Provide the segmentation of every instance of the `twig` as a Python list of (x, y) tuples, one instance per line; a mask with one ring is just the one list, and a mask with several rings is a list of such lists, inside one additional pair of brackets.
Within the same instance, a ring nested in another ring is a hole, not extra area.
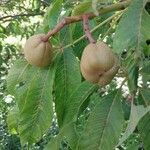
[[(48, 32), (47, 35), (44, 35), (46, 36), (41, 39), (45, 42), (48, 41), (49, 38), (61, 30), (63, 27), (72, 23), (78, 22), (83, 20), (82, 16), (83, 16), (83, 14), (78, 16), (65, 17), (60, 23), (58, 23), (55, 27), (55, 28)], [(113, 4), (109, 6), (104, 7), (106, 8), (100, 8), (102, 9), (98, 10), (100, 15), (106, 13), (114, 11), (116, 11), (124, 9), (130, 4), (131, 0), (127, 0), (127, 1), (114, 4)], [(92, 19), (97, 16), (93, 13), (88, 13), (84, 15), (88, 15), (89, 19)]]
[(83, 25), (85, 34), (88, 39), (90, 43), (96, 43), (96, 39), (95, 41), (94, 38), (93, 38), (89, 28), (89, 22), (87, 21), (89, 21), (88, 17), (90, 16), (87, 15), (83, 15)]
[(127, 102), (134, 104), (133, 103), (135, 98), (135, 94), (133, 93), (132, 93), (128, 95), (127, 98)]
[(26, 17), (39, 15), (43, 15), (45, 13), (43, 12), (39, 13), (34, 13), (24, 14), (10, 15), (5, 16), (1, 17), (0, 16), (0, 21), (1, 21), (8, 18), (14, 18), (26, 16)]
[[(122, 11), (121, 11), (117, 13), (108, 18), (98, 25), (94, 27), (91, 31), (91, 33), (95, 32), (96, 30), (105, 24), (110, 21), (115, 17), (122, 13)], [(84, 35), (82, 36), (74, 41), (74, 42), (67, 45), (61, 48), (64, 49), (70, 47), (74, 45), (79, 42), (87, 36)]]

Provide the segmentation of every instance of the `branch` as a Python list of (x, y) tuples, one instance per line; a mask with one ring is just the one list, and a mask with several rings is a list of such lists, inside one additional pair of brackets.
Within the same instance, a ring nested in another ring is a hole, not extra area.
[(42, 15), (45, 13), (43, 12), (39, 13), (37, 13), (33, 14), (35, 13), (24, 14), (10, 15), (5, 16), (1, 17), (0, 16), (0, 21), (1, 21), (8, 18), (13, 18), (14, 20), (14, 18), (26, 16), (27, 17), (33, 16)]
[(91, 32), (90, 31), (89, 24), (88, 20), (89, 22), (88, 15), (83, 15), (83, 25), (85, 34), (88, 39), (90, 43), (96, 43), (96, 42), (93, 38)]
[[(90, 31), (91, 33), (95, 32), (98, 28), (102, 27), (102, 26), (110, 21), (114, 18), (118, 16), (118, 15), (122, 15), (125, 10), (121, 11), (111, 16), (96, 26)], [(73, 46), (82, 40), (87, 36), (84, 35), (82, 36), (74, 41), (74, 42), (67, 45), (63, 47), (59, 47), (60, 50), (62, 48), (63, 49)]]
[[(72, 23), (78, 22), (83, 20), (83, 14), (78, 16), (65, 17), (61, 22), (56, 25), (54, 29), (48, 32), (47, 35), (46, 35), (41, 39), (46, 42), (46, 40), (47, 42), (49, 38), (61, 30), (63, 27)], [(105, 7), (106, 8), (101, 8), (101, 9), (97, 11), (99, 11), (99, 15), (110, 12), (115, 11), (121, 10), (124, 9), (130, 4), (131, 0), (127, 0), (127, 1), (122, 2), (110, 5)], [(89, 19), (92, 19), (97, 16), (93, 13), (88, 13), (84, 15), (88, 15)]]

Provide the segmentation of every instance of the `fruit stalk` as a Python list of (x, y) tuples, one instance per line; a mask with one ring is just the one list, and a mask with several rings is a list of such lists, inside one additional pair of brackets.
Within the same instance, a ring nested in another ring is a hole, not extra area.
[(83, 20), (83, 26), (85, 34), (90, 43), (96, 43), (96, 41), (92, 36), (91, 31), (90, 33), (89, 22), (89, 18), (88, 20), (89, 16), (85, 14), (85, 15), (82, 16)]

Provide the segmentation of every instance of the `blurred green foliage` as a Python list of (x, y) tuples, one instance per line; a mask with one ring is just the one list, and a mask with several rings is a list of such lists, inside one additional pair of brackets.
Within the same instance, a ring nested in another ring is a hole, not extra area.
[[(4, 0), (0, 1), (0, 149), (3, 150), (17, 150), (21, 149), (20, 140), (17, 134), (10, 134), (10, 132), (7, 125), (7, 116), (8, 112), (12, 109), (15, 104), (15, 101), (13, 96), (7, 94), (6, 85), (6, 80), (5, 80), (8, 73), (8, 70), (16, 59), (22, 57), (21, 50), (22, 52), (23, 43), (29, 36), (33, 35), (39, 26), (41, 22), (46, 9), (50, 4), (51, 0), (45, 0), (41, 1), (37, 0)], [(46, 139), (50, 137), (51, 136), (45, 136), (43, 139), (33, 146), (33, 149), (40, 149), (43, 147), (42, 145), (46, 144)], [(57, 131), (57, 128), (54, 123), (53, 127), (56, 129), (50, 129), (48, 135), (54, 134), (55, 135)]]
[[(10, 110), (15, 106), (15, 98), (12, 96), (7, 94), (6, 83), (6, 77), (8, 73), (8, 70), (12, 65), (15, 60), (22, 57), (22, 47), (25, 40), (36, 32), (40, 30), (46, 32), (50, 29), (54, 27), (62, 16), (58, 20), (57, 16), (59, 16), (63, 0), (57, 3), (55, 8), (47, 11), (47, 7), (54, 1), (50, 0), (1, 0), (0, 3), (0, 149), (5, 150), (20, 150), (21, 148), (20, 139), (16, 131), (10, 131), (7, 125), (7, 115)], [(81, 108), (81, 114), (78, 120), (77, 125), (79, 131), (83, 129), (85, 122), (93, 109), (97, 104), (99, 99), (108, 92), (110, 92), (115, 89), (117, 85), (116, 82), (112, 82), (108, 88), (101, 89), (96, 93), (92, 94), (88, 100), (84, 104)], [(71, 31), (67, 29), (69, 28), (64, 28), (56, 38), (52, 39), (52, 43), (61, 44), (68, 44), (74, 41), (84, 35), (81, 22), (76, 24), (70, 26)], [(117, 23), (112, 25), (113, 24), (109, 22), (104, 26), (93, 33), (94, 37), (98, 39), (101, 39), (105, 37), (105, 39), (112, 47), (113, 38)], [(41, 140), (30, 147), (31, 149), (40, 150), (44, 149), (44, 147), (53, 136), (58, 134), (59, 131), (55, 115), (53, 120), (52, 125), (47, 134), (43, 136)], [(141, 138), (137, 130), (135, 130), (134, 133), (122, 146), (118, 147), (120, 150), (131, 149), (138, 149), (140, 146), (142, 150), (143, 144)], [(76, 56), (80, 58), (84, 48), (87, 44), (87, 40), (81, 40), (80, 42), (73, 45), (72, 48)], [(82, 2), (86, 0), (66, 0), (63, 4), (63, 8), (65, 11), (64, 16), (69, 14), (76, 3)], [(130, 112), (131, 107), (130, 102), (126, 102), (127, 98), (126, 96), (122, 102), (122, 106), (124, 113), (124, 118), (127, 122), (129, 120)], [(92, 20), (90, 25), (93, 28), (101, 22), (113, 14), (111, 13), (107, 14)], [(60, 147), (61, 150), (66, 149), (70, 149), (64, 139)], [(47, 13), (46, 19), (44, 21), (45, 24), (44, 28), (40, 29), (45, 13)], [(150, 70), (146, 69), (143, 68), (143, 73)], [(146, 7), (148, 11), (149, 9), (148, 4)], [(22, 149), (27, 149), (27, 147), (23, 147)], [(132, 56), (129, 60), (133, 60)], [(107, 32), (107, 36), (104, 34)], [(62, 88), (61, 86), (57, 88)]]

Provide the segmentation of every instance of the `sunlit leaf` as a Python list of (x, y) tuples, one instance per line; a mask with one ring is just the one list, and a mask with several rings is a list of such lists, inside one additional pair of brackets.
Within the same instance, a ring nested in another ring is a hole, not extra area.
[(143, 66), (142, 70), (141, 68), (141, 73), (143, 74), (150, 75), (150, 62), (148, 60)]
[(52, 64), (51, 66), (44, 68), (40, 69), (27, 64), (23, 59), (23, 61), (19, 60), (12, 68), (9, 73), (8, 79), (8, 87), (11, 92), (14, 87), (14, 91), (16, 99), (19, 109), (19, 132), (21, 140), (21, 142), (23, 145), (27, 143), (33, 143), (40, 139), (47, 130), (49, 129), (53, 115), (53, 108), (52, 103), (53, 99), (52, 94), (53, 86), (55, 71), (55, 66)]
[(74, 8), (72, 12), (72, 16), (79, 15), (84, 14), (82, 13), (92, 12), (92, 2), (90, 1), (86, 1), (88, 2), (83, 2), (78, 5), (75, 7)]
[(43, 23), (45, 32), (47, 32), (49, 30), (54, 28), (58, 21), (60, 13), (61, 13), (63, 0), (57, 0), (53, 1), (53, 2), (49, 7), (44, 17), (44, 19)]
[(127, 141), (127, 139), (134, 131), (139, 122), (145, 114), (149, 111), (150, 111), (150, 107), (146, 107), (146, 108), (142, 105), (137, 106), (132, 103), (131, 108), (131, 110), (129, 122), (125, 132), (121, 138), (118, 144), (118, 146), (122, 144), (126, 139)]
[(138, 62), (135, 58), (134, 60), (135, 54), (136, 53), (129, 52), (124, 62), (123, 63), (125, 64), (123, 64), (127, 73), (128, 85), (129, 89), (131, 93), (135, 93), (136, 92), (138, 87), (137, 84), (138, 84), (139, 70)]
[(73, 53), (72, 49), (70, 47), (69, 49), (65, 49), (62, 54), (61, 58), (58, 64), (58, 67), (56, 72), (55, 85), (55, 101), (56, 111), (58, 119), (58, 122), (60, 126), (63, 124), (63, 118), (65, 111), (67, 105), (68, 107), (68, 102), (67, 100), (68, 98), (76, 88), (80, 85), (81, 81), (80, 69), (79, 68), (79, 63), (77, 59)]
[(31, 76), (27, 75), (27, 70), (29, 70), (28, 67), (29, 69), (29, 64), (24, 60), (19, 60), (15, 62), (14, 67), (13, 65), (9, 71), (7, 78), (7, 88), (10, 94), (14, 95), (15, 92), (18, 84), (19, 87), (19, 83), (20, 83), (27, 79), (28, 78), (29, 80)]
[(92, 5), (93, 11), (97, 16), (99, 15), (98, 8), (100, 8), (104, 7), (108, 4), (113, 2), (113, 0), (90, 0), (92, 1)]
[(150, 88), (142, 88), (144, 89), (140, 89), (140, 93), (142, 97), (143, 104), (146, 106), (149, 106), (150, 104)]
[(128, 85), (131, 92), (136, 92), (137, 88), (138, 78), (138, 72), (139, 68), (138, 67), (136, 63), (135, 65), (136, 61), (135, 63), (133, 58), (132, 61), (133, 59), (133, 62), (129, 64), (128, 69)]
[(73, 122), (71, 122), (67, 124), (61, 129), (60, 133), (47, 144), (44, 150), (50, 150), (48, 149), (56, 150), (60, 150), (61, 141), (65, 138), (69, 144), (69, 146), (73, 149), (74, 149), (77, 141), (78, 137), (75, 126), (76, 124)]
[[(139, 132), (141, 136), (144, 146), (145, 150), (149, 150), (150, 144), (150, 131), (149, 133), (150, 127), (150, 112), (146, 114), (141, 120), (138, 126)], [(141, 100), (145, 106), (150, 107), (150, 89), (148, 88), (144, 88), (140, 90), (141, 98)]]
[(74, 8), (72, 12), (72, 16), (79, 15), (86, 13), (92, 12), (98, 15), (98, 9), (102, 8), (112, 2), (114, 1), (112, 0), (86, 0), (80, 3), (76, 6)]
[(144, 10), (143, 12), (142, 21), (141, 31), (145, 40), (146, 40), (150, 39), (150, 32), (149, 28), (150, 24), (150, 16), (147, 11)]
[(14, 108), (13, 106), (13, 110), (12, 108), (8, 113), (7, 118), (7, 124), (9, 129), (12, 134), (15, 133), (19, 132), (18, 131), (18, 127), (19, 117), (19, 110), (17, 106), (17, 104)]
[[(63, 29), (60, 30), (59, 35), (59, 44), (62, 45), (66, 45), (73, 42), (72, 36), (72, 32), (70, 27), (66, 26), (64, 26)], [(65, 17), (70, 15), (71, 11), (69, 8), (68, 11), (67, 9), (65, 13), (62, 17), (61, 15), (60, 21), (61, 20)]]
[(128, 8), (127, 13), (126, 11), (122, 18), (117, 29), (114, 40), (114, 46), (113, 44), (114, 50), (115, 52), (120, 53), (126, 49), (128, 50), (130, 48), (138, 50), (138, 51), (141, 50), (141, 46), (143, 42), (142, 26), (143, 22), (142, 23), (143, 13), (144, 7), (147, 1), (148, 0), (133, 0)]
[(130, 113), (131, 107), (130, 102), (126, 101), (126, 100), (125, 98), (122, 102), (122, 106), (124, 114), (124, 116), (125, 120), (129, 120)]
[(123, 122), (123, 115), (121, 105), (121, 92), (119, 91), (114, 91), (106, 96), (99, 102), (91, 113), (88, 119), (87, 123), (79, 141), (76, 149), (81, 150), (81, 149), (92, 150), (96, 149), (105, 150), (109, 150), (113, 149), (119, 140), (119, 137), (121, 133)]
[(78, 113), (81, 106), (86, 100), (92, 92), (96, 89), (96, 85), (91, 84), (85, 81), (85, 82), (82, 83), (72, 94), (68, 99), (69, 99), (69, 103), (66, 108), (64, 119), (64, 125), (65, 123), (67, 124), (70, 120), (71, 122), (74, 118), (76, 121)]

